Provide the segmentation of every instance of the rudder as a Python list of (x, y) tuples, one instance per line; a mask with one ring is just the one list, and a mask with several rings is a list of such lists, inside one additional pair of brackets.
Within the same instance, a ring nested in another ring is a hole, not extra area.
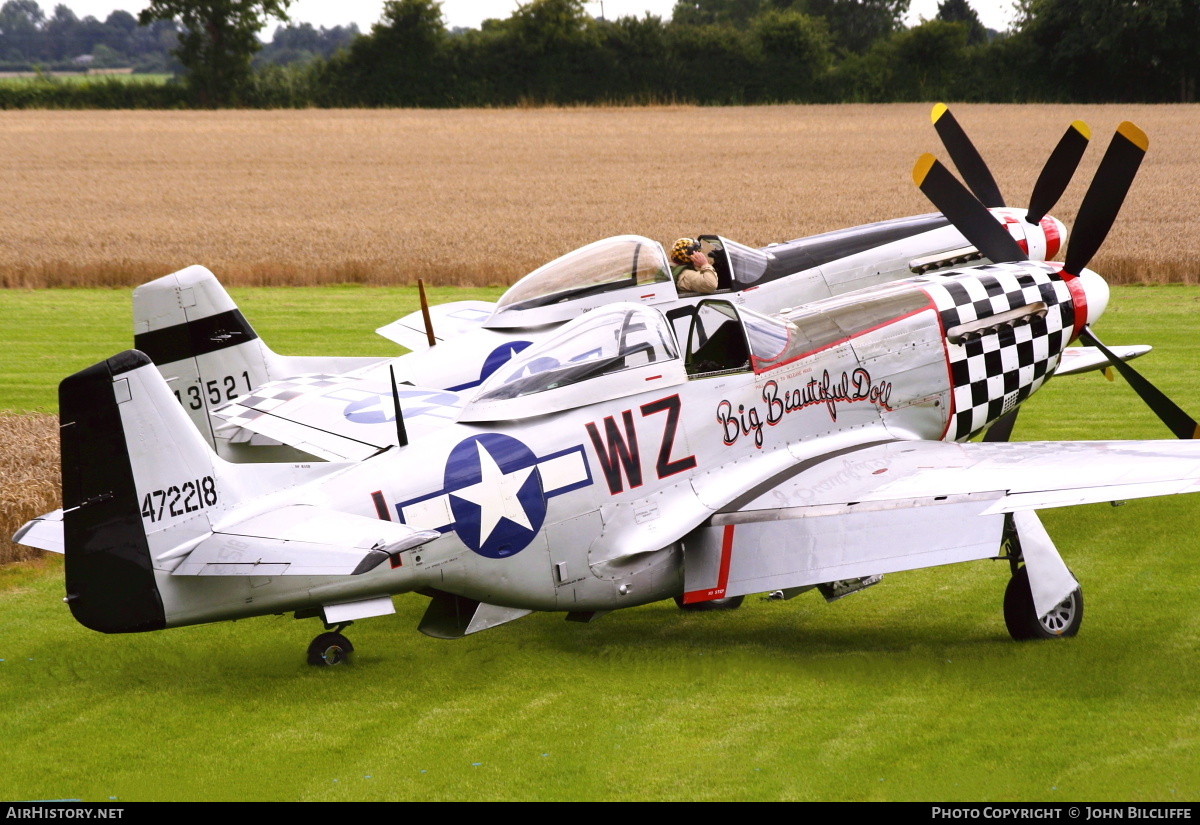
[(155, 579), (129, 452), (114, 388), (122, 375), (151, 363), (141, 352), (127, 351), (63, 379), (59, 388), (61, 450), (67, 603), (77, 621), (91, 629), (108, 633), (148, 631), (165, 627), (164, 609)]

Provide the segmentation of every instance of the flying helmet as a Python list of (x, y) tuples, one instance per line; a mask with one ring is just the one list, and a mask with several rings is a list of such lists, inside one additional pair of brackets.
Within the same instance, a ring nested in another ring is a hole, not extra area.
[(671, 251), (670, 257), (673, 263), (678, 264), (687, 264), (691, 262), (690, 258), (691, 254), (700, 250), (700, 243), (694, 239), (685, 237), (677, 240), (674, 244)]

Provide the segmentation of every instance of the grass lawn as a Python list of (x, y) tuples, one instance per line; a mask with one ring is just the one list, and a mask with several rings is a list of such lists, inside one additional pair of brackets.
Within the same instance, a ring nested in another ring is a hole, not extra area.
[[(63, 604), (59, 558), (0, 569), (0, 738), (9, 757), (0, 778), (0, 799), (77, 798), (88, 800), (651, 799), (1193, 801), (1200, 797), (1200, 613), (1193, 601), (1199, 588), (1200, 503), (1193, 496), (1043, 511), (1043, 521), (1085, 589), (1086, 619), (1077, 639), (1017, 645), (1007, 638), (1000, 607), (1008, 566), (989, 562), (887, 576), (881, 585), (829, 605), (812, 593), (784, 603), (751, 598), (735, 613), (682, 614), (669, 602), (613, 613), (587, 626), (542, 613), (454, 642), (429, 639), (415, 630), (427, 600), (414, 594), (397, 597), (397, 615), (361, 622), (348, 631), (358, 650), (350, 666), (318, 671), (303, 664), (303, 650), (320, 625), (282, 616), (133, 636), (103, 636), (75, 624)], [(130, 344), (129, 291), (0, 292), (10, 344), (0, 363), (0, 407), (53, 409), (56, 380)], [(251, 323), (271, 346), (287, 354), (388, 354), (395, 346), (369, 331), (415, 308), (411, 290), (349, 288), (232, 290)], [(1097, 332), (1109, 344), (1154, 344), (1138, 368), (1192, 413), (1199, 411), (1200, 289), (1184, 287), (1117, 288)], [(1055, 379), (1022, 409), (1016, 439), (1163, 438), (1168, 434), (1124, 384), (1092, 375)], [(447, 290), (433, 301), (488, 296)]]

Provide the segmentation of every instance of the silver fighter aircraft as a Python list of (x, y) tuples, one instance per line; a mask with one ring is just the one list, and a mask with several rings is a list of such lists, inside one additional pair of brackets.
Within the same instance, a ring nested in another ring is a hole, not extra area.
[[(1005, 558), (1012, 572), (1003, 601), (1006, 625), (1016, 640), (1075, 635), (1083, 618), (1083, 594), (1036, 515), (1041, 508), (1200, 491), (1200, 445), (1173, 441), (1009, 443), (967, 440), (1001, 425), (1058, 370), (1068, 343), (1079, 336), (1106, 352), (1088, 328), (1106, 309), (1109, 288), (1087, 264), (1110, 226), (1146, 148), (1145, 135), (1123, 123), (1084, 202), (1064, 264), (1029, 261), (1014, 243), (999, 263), (874, 285), (768, 316), (725, 296), (706, 297), (672, 313), (631, 301), (610, 302), (569, 321), (498, 366), (471, 394), (391, 386), (392, 441), (350, 461), (232, 464), (217, 456), (148, 357), (132, 349), (66, 378), (60, 386), (64, 509), (61, 521), (31, 521), (15, 540), (65, 550), (67, 603), (77, 621), (100, 632), (127, 633), (287, 612), (325, 622), (307, 653), (312, 664), (336, 664), (353, 649), (343, 632), (350, 622), (394, 612), (393, 596), (415, 592), (430, 600), (419, 630), (453, 639), (544, 610), (587, 622), (613, 610), (671, 598), (691, 607), (767, 591), (785, 599), (814, 588), (832, 600), (874, 583), (887, 573), (987, 558)], [(1007, 233), (990, 217), (982, 221), (953, 178), (930, 155), (919, 160), (913, 178), (981, 244), (1003, 247)], [(337, 453), (348, 438), (308, 423), (282, 400), (270, 415), (245, 406), (241, 428), (272, 417), (291, 421), (291, 445)], [(1114, 363), (1178, 435), (1195, 436), (1197, 424), (1113, 355)], [(417, 436), (413, 421), (438, 417)]]

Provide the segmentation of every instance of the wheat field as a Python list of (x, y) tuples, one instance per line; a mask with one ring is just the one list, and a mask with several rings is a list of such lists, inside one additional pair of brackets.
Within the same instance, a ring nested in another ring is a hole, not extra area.
[[(924, 104), (722, 108), (683, 107), (472, 110), (223, 111), (197, 112), (5, 111), (0, 120), (0, 287), (131, 285), (194, 263), (203, 263), (229, 284), (412, 283), (418, 276), (441, 285), (503, 285), (559, 254), (610, 234), (639, 233), (667, 242), (679, 236), (714, 232), (754, 246), (896, 216), (933, 211), (911, 181), (911, 167), (922, 151), (941, 151)], [(1010, 204), (1022, 206), (1048, 153), (1071, 119), (1083, 119), (1093, 128), (1093, 144), (1055, 214), (1070, 224), (1111, 134), (1120, 120), (1131, 119), (1150, 135), (1151, 148), (1123, 211), (1093, 266), (1114, 282), (1196, 281), (1200, 260), (1200, 164), (1196, 154), (1200, 106), (954, 105), (954, 111), (991, 166)]]
[(57, 416), (40, 413), (17, 413), (4, 411), (0, 413), (0, 564), (20, 559), (38, 557), (41, 553), (30, 548), (12, 544), (10, 538), (26, 521), (60, 506), (59, 428)]

